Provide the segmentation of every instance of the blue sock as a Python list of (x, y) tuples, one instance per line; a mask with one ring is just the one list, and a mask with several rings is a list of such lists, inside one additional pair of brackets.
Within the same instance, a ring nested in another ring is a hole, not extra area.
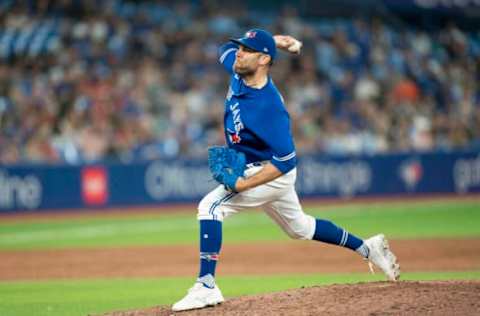
[(222, 242), (222, 222), (214, 220), (200, 220), (200, 266), (199, 279), (209, 274), (213, 277), (215, 276), (215, 270)]
[(314, 235), (312, 239), (315, 240), (345, 247), (353, 250), (357, 252), (364, 257), (368, 257), (368, 247), (364, 246), (363, 240), (349, 233), (345, 230), (337, 226), (329, 221), (320, 219), (316, 219), (316, 226)]

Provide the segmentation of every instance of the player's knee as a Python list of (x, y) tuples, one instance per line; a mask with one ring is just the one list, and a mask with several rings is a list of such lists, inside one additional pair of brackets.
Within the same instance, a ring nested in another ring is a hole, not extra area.
[(210, 204), (205, 198), (201, 200), (197, 207), (197, 212), (198, 210), (197, 217), (199, 219), (203, 218), (209, 215), (209, 211), (211, 206), (211, 202)]
[(200, 220), (216, 220), (220, 221), (224, 220), (217, 208), (214, 207), (214, 202), (207, 198), (203, 198), (198, 205), (197, 210), (198, 211), (197, 215), (197, 219)]
[(286, 231), (287, 235), (292, 239), (301, 239), (301, 235), (300, 235), (297, 233), (293, 231)]
[(309, 239), (308, 234), (303, 230), (299, 230), (297, 231), (287, 231), (287, 234), (290, 238), (298, 240), (305, 240)]
[(304, 240), (311, 240), (314, 233), (315, 227), (315, 220), (312, 216), (304, 214), (306, 215), (291, 223), (286, 231), (289, 237), (293, 239)]

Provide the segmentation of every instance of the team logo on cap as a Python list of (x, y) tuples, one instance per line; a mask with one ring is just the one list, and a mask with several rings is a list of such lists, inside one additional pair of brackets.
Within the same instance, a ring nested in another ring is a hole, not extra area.
[(258, 32), (252, 31), (248, 31), (250, 32), (247, 32), (245, 36), (248, 38), (255, 38), (257, 33)]

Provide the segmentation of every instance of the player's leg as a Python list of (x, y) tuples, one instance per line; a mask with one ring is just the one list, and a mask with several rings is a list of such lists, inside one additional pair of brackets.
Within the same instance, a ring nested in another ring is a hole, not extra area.
[[(222, 242), (222, 230), (223, 220), (227, 211), (223, 205), (238, 194), (226, 190), (222, 184), (204, 197), (199, 204), (197, 218), (199, 221), (200, 260), (200, 266), (198, 278), (207, 286), (212, 286), (211, 282), (214, 281), (216, 266), (220, 253)], [(229, 213), (234, 213), (235, 209), (229, 209)]]
[(218, 212), (218, 206), (222, 203), (233, 197), (234, 193), (225, 190), (223, 186), (219, 186), (205, 196), (199, 204), (197, 217), (199, 221), (199, 228), (200, 234), (199, 238), (200, 244), (200, 266), (197, 280), (186, 296), (172, 306), (172, 311), (180, 311), (201, 308), (218, 304), (224, 301), (223, 295), (214, 280), (216, 267), (219, 256), (222, 243), (222, 228), (223, 214)]
[(265, 209), (266, 213), (276, 221), (289, 236), (295, 239), (311, 239), (348, 248), (356, 251), (364, 257), (368, 257), (368, 249), (364, 244), (363, 240), (350, 233), (344, 229), (327, 220), (316, 218), (304, 213), (294, 188), (293, 187), (285, 191), (285, 192), (279, 199), (267, 205)]
[(376, 265), (380, 267), (391, 280), (399, 279), (399, 266), (394, 255), (389, 249), (388, 244), (383, 235), (378, 235), (364, 241), (360, 238), (350, 233), (344, 229), (327, 220), (316, 218), (304, 213), (301, 206), (294, 188), (293, 187), (288, 190), (278, 199), (265, 207), (266, 213), (291, 237), (297, 239), (309, 239), (323, 242), (344, 247), (353, 250)]
[[(218, 260), (222, 241), (222, 223), (225, 218), (239, 211), (258, 208), (273, 200), (277, 199), (280, 195), (283, 187), (278, 185), (265, 184), (240, 193), (233, 193), (224, 189), (223, 185), (219, 186), (204, 197), (199, 204), (197, 217), (200, 225), (200, 266), (199, 279), (204, 278), (207, 286), (211, 280), (215, 275), (216, 264)], [(246, 169), (246, 177), (251, 176), (263, 168), (260, 166)], [(283, 177), (280, 177), (280, 183)]]
[[(199, 204), (197, 217), (199, 221), (200, 231), (200, 267), (197, 281), (186, 296), (172, 307), (173, 311), (178, 311), (204, 307), (206, 306), (215, 305), (224, 301), (223, 297), (218, 287), (215, 282), (215, 272), (222, 244), (222, 227), (224, 218), (242, 210), (256, 208), (260, 207), (278, 195), (278, 188), (266, 186), (255, 188), (247, 192), (237, 193), (233, 193), (224, 189), (222, 184), (205, 196)], [(255, 169), (247, 170), (247, 176), (255, 173)]]

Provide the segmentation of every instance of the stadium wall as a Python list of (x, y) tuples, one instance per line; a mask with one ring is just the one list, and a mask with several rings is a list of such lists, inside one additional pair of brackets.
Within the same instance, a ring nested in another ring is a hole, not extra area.
[[(217, 184), (211, 178), (205, 160), (159, 160), (132, 164), (106, 163), (74, 166), (66, 165), (32, 165), (0, 166), (0, 212), (6, 213), (33, 210), (63, 210), (67, 209), (119, 207), (179, 202), (192, 202), (197, 201)], [(358, 196), (411, 195), (435, 193), (453, 193), (462, 194), (480, 192), (480, 151), (463, 152), (407, 154), (343, 157), (316, 155), (299, 157), (297, 184), (299, 194), (303, 197), (349, 198)]]

